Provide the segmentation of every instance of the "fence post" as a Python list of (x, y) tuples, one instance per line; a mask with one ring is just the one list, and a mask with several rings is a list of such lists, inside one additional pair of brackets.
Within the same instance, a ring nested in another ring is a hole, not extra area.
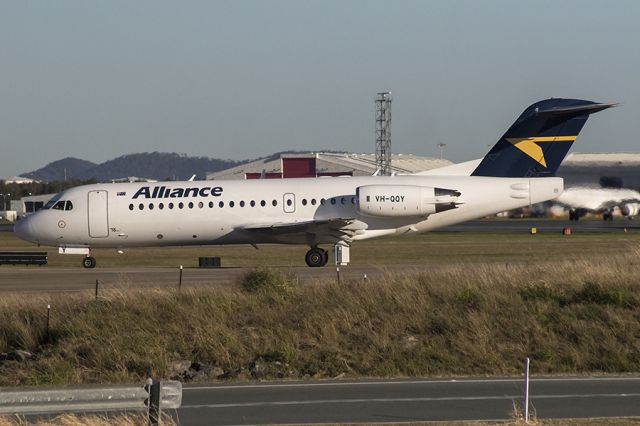
[(153, 383), (153, 381), (150, 377), (145, 384), (144, 388), (148, 393), (148, 397), (145, 402), (147, 406), (147, 411), (148, 421), (150, 426), (158, 426), (160, 423), (161, 411), (160, 407), (161, 385), (160, 381)]
[(336, 267), (337, 279), (338, 284), (340, 284), (340, 268), (338, 267)]
[(97, 302), (98, 298), (99, 284), (99, 282), (96, 278), (95, 285), (95, 299)]
[(46, 330), (46, 339), (48, 343), (50, 340), (50, 311), (51, 307), (49, 303), (47, 306), (47, 311)]
[(530, 361), (529, 357), (525, 357), (525, 386), (524, 409), (524, 417), (525, 423), (529, 423), (529, 369)]
[(179, 268), (179, 283), (178, 290), (181, 291), (182, 282), (183, 272), (183, 265), (180, 265)]

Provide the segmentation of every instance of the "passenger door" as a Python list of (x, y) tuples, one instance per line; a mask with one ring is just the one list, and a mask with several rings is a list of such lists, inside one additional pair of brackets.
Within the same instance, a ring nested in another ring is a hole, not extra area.
[(94, 191), (89, 191), (88, 196), (88, 220), (89, 236), (95, 238), (101, 238), (108, 237), (109, 233), (108, 224), (108, 192), (103, 190), (98, 190)]

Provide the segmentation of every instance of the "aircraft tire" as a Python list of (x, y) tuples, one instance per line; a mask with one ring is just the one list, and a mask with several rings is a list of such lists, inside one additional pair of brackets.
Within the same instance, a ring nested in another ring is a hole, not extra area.
[(91, 269), (95, 268), (97, 263), (95, 258), (90, 256), (86, 257), (85, 257), (82, 262), (83, 267), (87, 269)]
[(306, 264), (310, 267), (320, 267), (325, 265), (328, 259), (328, 255), (326, 251), (316, 247), (317, 248), (312, 248), (307, 252), (305, 256), (305, 260)]

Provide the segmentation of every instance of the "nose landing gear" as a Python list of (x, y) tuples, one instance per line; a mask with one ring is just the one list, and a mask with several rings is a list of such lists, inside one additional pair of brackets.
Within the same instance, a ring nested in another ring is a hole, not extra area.
[(97, 263), (95, 258), (91, 256), (88, 256), (84, 258), (82, 262), (83, 267), (87, 269), (91, 269), (95, 268)]
[(329, 259), (329, 255), (327, 251), (318, 247), (313, 247), (306, 253), (305, 258), (306, 264), (310, 267), (321, 267), (326, 265)]

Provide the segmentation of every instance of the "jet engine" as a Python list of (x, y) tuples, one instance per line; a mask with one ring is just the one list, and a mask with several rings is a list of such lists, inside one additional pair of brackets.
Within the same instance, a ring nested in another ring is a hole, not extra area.
[(638, 215), (640, 204), (638, 203), (633, 202), (631, 203), (627, 203), (620, 206), (620, 211), (623, 216), (628, 216), (626, 217), (632, 218)]
[(388, 217), (425, 216), (457, 208), (457, 200), (461, 193), (455, 190), (422, 186), (404, 185), (365, 185), (357, 188), (357, 207), (360, 214), (369, 216)]

